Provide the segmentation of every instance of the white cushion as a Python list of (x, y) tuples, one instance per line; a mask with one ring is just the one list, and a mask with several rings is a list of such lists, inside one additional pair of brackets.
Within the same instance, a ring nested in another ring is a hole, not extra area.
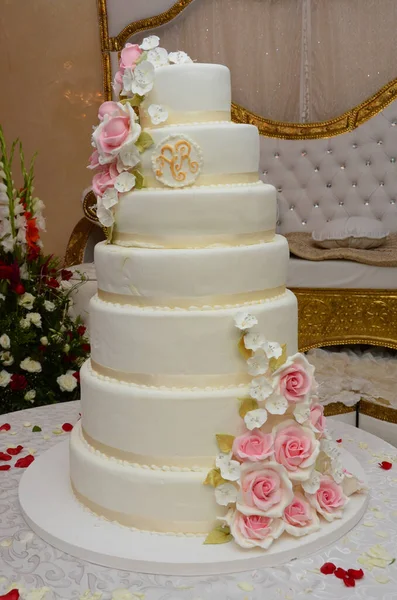
[(327, 249), (332, 248), (345, 247), (367, 249), (378, 247), (384, 243), (389, 233), (381, 222), (376, 219), (361, 217), (346, 217), (330, 221), (320, 229), (313, 231), (312, 236), (319, 246)]

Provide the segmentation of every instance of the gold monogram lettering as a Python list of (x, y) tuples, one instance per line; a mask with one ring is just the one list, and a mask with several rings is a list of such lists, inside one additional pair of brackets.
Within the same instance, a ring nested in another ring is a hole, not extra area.
[(186, 181), (187, 169), (193, 174), (197, 173), (199, 169), (199, 165), (198, 162), (192, 160), (190, 156), (192, 148), (191, 144), (186, 140), (179, 140), (174, 145), (170, 144), (166, 144), (161, 147), (160, 154), (156, 160), (157, 167), (156, 174), (157, 177), (162, 177), (164, 172), (165, 165), (168, 164), (171, 175), (174, 180), (178, 182)]

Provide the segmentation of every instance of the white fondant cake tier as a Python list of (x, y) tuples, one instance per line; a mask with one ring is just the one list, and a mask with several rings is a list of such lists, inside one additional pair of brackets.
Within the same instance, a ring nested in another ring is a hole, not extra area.
[[(147, 129), (153, 139), (154, 144), (141, 155), (141, 167), (147, 187), (164, 187), (164, 183), (158, 180), (156, 174), (155, 159), (163, 153), (169, 161), (172, 155), (179, 160), (180, 156), (174, 146), (180, 138), (187, 140), (192, 150), (190, 157), (195, 157), (195, 163), (200, 156), (202, 165), (194, 174), (194, 185), (250, 183), (258, 181), (259, 147), (259, 136), (258, 129), (253, 125), (226, 123), (209, 123), (180, 126), (168, 126), (158, 129)], [(170, 185), (174, 187), (177, 183), (178, 174), (171, 175), (168, 161), (164, 168), (168, 168), (167, 177)], [(186, 159), (182, 164), (181, 170), (189, 173), (189, 163)], [(197, 148), (194, 155), (194, 148)]]
[(70, 449), (70, 473), (72, 485), (77, 498), (96, 513), (125, 525), (149, 531), (195, 533), (206, 533), (216, 524), (216, 516), (224, 514), (224, 508), (215, 506), (212, 487), (202, 485), (207, 475), (207, 469), (196, 471), (178, 471), (144, 468), (110, 458), (92, 448), (83, 438), (79, 422), (71, 432)]
[[(102, 301), (96, 296), (91, 299), (90, 308), (91, 354), (94, 370), (118, 379), (140, 384), (173, 387), (220, 387), (248, 382), (253, 378), (248, 375), (246, 362), (238, 350), (239, 333), (234, 324), (234, 317), (241, 308), (190, 310), (145, 308), (113, 304)], [(250, 305), (250, 313), (258, 319), (257, 331), (261, 333), (268, 339), (286, 344), (289, 356), (297, 351), (297, 303), (294, 295), (288, 291), (278, 298)]]
[(274, 233), (276, 222), (276, 191), (273, 186), (259, 182), (255, 184), (243, 185), (190, 187), (175, 190), (167, 188), (138, 190), (120, 195), (115, 218), (113, 241), (117, 244), (136, 246), (176, 248), (187, 247), (204, 247), (216, 244), (233, 245), (256, 242), (266, 236), (266, 239)]
[(217, 121), (230, 119), (231, 95), (230, 71), (226, 66), (212, 64), (188, 63), (190, 64), (169, 65), (158, 68), (155, 72), (155, 81), (153, 89), (149, 92), (140, 110), (141, 120), (145, 120), (146, 110), (151, 104), (160, 105), (168, 111), (169, 121), (184, 123), (199, 120)]
[(267, 243), (229, 248), (183, 249), (143, 249), (109, 245), (103, 242), (95, 247), (95, 261), (98, 284), (98, 294), (101, 299), (113, 302), (145, 306), (167, 306), (176, 307), (230, 305), (279, 296), (284, 292), (289, 258), (288, 243), (284, 237), (277, 235), (273, 240)]

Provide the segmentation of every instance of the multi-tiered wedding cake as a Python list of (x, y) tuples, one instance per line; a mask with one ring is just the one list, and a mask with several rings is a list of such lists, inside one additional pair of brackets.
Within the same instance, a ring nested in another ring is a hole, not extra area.
[(243, 548), (257, 545), (266, 548), (284, 532), (296, 537), (318, 530), (324, 517), (328, 521), (341, 517), (349, 495), (360, 487), (356, 479), (342, 468), (336, 447), (326, 434), (322, 407), (316, 402), (313, 369), (303, 355), (297, 354), (297, 304), (294, 295), (285, 288), (289, 255), (287, 241), (276, 233), (276, 189), (258, 180), (259, 136), (256, 126), (231, 123), (230, 72), (224, 65), (194, 64), (184, 52), (169, 54), (158, 46), (158, 37), (150, 36), (140, 46), (128, 44), (122, 52), (116, 84), (122, 87), (121, 102), (104, 102), (99, 111), (100, 122), (93, 135), (92, 167), (98, 169), (92, 185), (98, 199), (98, 218), (107, 227), (108, 241), (95, 246), (98, 293), (90, 305), (92, 357), (81, 370), (82, 420), (73, 430), (70, 449), (72, 487), (78, 499), (95, 513), (128, 526), (148, 531), (209, 534), (208, 543), (234, 538)]

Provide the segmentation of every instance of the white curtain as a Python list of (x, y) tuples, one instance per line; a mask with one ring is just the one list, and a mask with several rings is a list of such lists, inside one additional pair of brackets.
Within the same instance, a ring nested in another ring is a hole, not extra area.
[[(397, 76), (396, 52), (397, 48), (397, 0), (194, 0), (179, 17), (157, 30), (164, 46), (170, 49), (183, 49), (199, 61), (217, 61), (228, 65), (232, 72), (233, 100), (248, 109), (268, 118), (283, 121), (321, 121), (335, 117), (358, 104)], [(108, 8), (110, 35), (114, 36), (128, 23), (161, 13), (174, 4), (173, 0), (150, 0), (144, 3), (137, 0), (108, 0)], [(144, 34), (139, 32), (132, 41), (140, 40)]]

